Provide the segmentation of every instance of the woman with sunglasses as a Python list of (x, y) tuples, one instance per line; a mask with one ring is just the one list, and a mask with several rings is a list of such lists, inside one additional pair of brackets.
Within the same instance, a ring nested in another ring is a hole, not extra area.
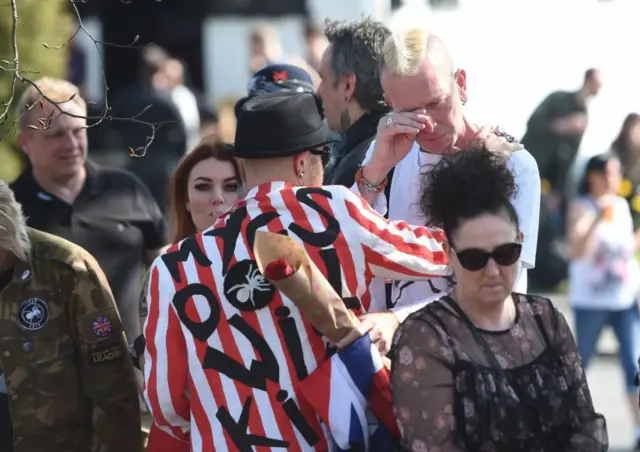
[(588, 386), (572, 334), (564, 317), (548, 299), (512, 292), (517, 275), (523, 236), (519, 229), (518, 218), (510, 201), (517, 187), (503, 157), (483, 149), (475, 149), (447, 156), (429, 173), (423, 189), (421, 207), (433, 225), (443, 229), (449, 244), (449, 260), (456, 283), (449, 294), (413, 314), (401, 326), (395, 335), (392, 374), (393, 404), (401, 428), (403, 447), (412, 451), (564, 452), (569, 451), (594, 452), (607, 450), (608, 442), (605, 419), (594, 411)]

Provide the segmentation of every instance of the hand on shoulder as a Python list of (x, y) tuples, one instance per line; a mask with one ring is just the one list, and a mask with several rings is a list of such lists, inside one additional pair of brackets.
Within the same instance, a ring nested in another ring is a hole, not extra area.
[(479, 131), (476, 137), (471, 144), (473, 146), (483, 146), (488, 150), (495, 153), (503, 155), (507, 157), (512, 153), (524, 149), (524, 147), (511, 135), (507, 133), (500, 127), (494, 127), (490, 125), (484, 125)]

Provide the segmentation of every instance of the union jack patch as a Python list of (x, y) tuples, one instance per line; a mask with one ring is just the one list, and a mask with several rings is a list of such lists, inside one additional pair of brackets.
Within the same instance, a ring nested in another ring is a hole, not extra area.
[(111, 333), (112, 329), (112, 324), (108, 317), (102, 315), (97, 317), (93, 320), (92, 327), (95, 335), (102, 338), (106, 337)]

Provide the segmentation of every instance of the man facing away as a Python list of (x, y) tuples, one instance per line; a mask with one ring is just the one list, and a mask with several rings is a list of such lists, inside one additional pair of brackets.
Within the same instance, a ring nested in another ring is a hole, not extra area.
[[(419, 210), (419, 197), (423, 179), (422, 174), (439, 161), (443, 153), (465, 151), (475, 140), (484, 140), (489, 149), (510, 153), (509, 163), (518, 184), (518, 193), (513, 201), (524, 236), (522, 258), (523, 266), (514, 291), (527, 293), (527, 269), (534, 267), (538, 226), (540, 191), (540, 179), (535, 161), (527, 151), (512, 143), (513, 139), (497, 129), (476, 127), (465, 115), (464, 106), (467, 100), (466, 73), (461, 69), (455, 70), (445, 44), (425, 26), (394, 29), (384, 45), (381, 72), (381, 81), (387, 102), (395, 111), (380, 121), (375, 142), (370, 146), (364, 166), (358, 171), (353, 190), (362, 194), (379, 213), (387, 212), (390, 219), (404, 220), (411, 224), (429, 224)], [(390, 302), (412, 307), (421, 301), (425, 303), (438, 298), (451, 288), (451, 278), (436, 278), (426, 281), (414, 282), (394, 282)], [(389, 172), (395, 169), (388, 200), (384, 194)], [(379, 288), (373, 297), (385, 297)], [(412, 309), (403, 310), (403, 315), (408, 315)]]
[(342, 141), (336, 148), (334, 158), (327, 168), (324, 181), (325, 185), (344, 185), (349, 187), (353, 184), (356, 172), (363, 162), (368, 148), (375, 136), (379, 119), (390, 111), (384, 99), (383, 90), (380, 83), (379, 68), (382, 56), (382, 46), (390, 33), (383, 23), (368, 18), (350, 23), (328, 20), (325, 26), (325, 34), (330, 44), (322, 56), (319, 72), (322, 80), (318, 89), (328, 126), (333, 130), (342, 134)]
[(399, 322), (394, 312), (372, 304), (368, 286), (373, 276), (394, 279), (415, 279), (448, 274), (441, 231), (389, 221), (371, 209), (365, 201), (344, 186), (321, 187), (324, 166), (328, 160), (328, 133), (311, 94), (279, 92), (261, 95), (245, 103), (240, 110), (236, 139), (236, 156), (243, 160), (249, 194), (209, 229), (170, 248), (152, 266), (148, 297), (150, 314), (144, 329), (147, 342), (145, 358), (146, 395), (156, 424), (178, 438), (191, 441), (194, 452), (231, 450), (250, 451), (259, 446), (302, 451), (327, 450), (331, 439), (308, 402), (300, 396), (298, 385), (325, 360), (333, 349), (303, 317), (295, 305), (259, 273), (252, 247), (256, 230), (287, 234), (303, 247), (349, 308), (362, 317), (360, 336), (368, 332), (379, 349), (389, 349), (383, 338), (392, 336)]
[(5, 452), (139, 452), (142, 445), (140, 411), (137, 388), (120, 318), (106, 278), (95, 260), (83, 249), (65, 240), (27, 227), (21, 208), (7, 184), (0, 180), (0, 352), (0, 451)]

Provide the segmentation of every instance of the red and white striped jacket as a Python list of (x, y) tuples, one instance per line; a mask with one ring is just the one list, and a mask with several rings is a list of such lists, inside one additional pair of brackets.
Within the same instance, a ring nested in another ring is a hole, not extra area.
[(206, 231), (174, 245), (154, 262), (148, 289), (149, 315), (144, 328), (147, 345), (145, 356), (145, 394), (155, 421), (159, 427), (180, 439), (191, 442), (193, 451), (246, 451), (259, 450), (322, 451), (328, 448), (327, 433), (310, 406), (296, 394), (298, 382), (306, 378), (327, 356), (327, 342), (301, 315), (293, 303), (271, 285), (259, 272), (252, 253), (255, 231), (262, 230), (285, 233), (298, 241), (351, 309), (360, 314), (370, 310), (369, 284), (373, 276), (397, 280), (412, 280), (444, 275), (447, 271), (443, 232), (386, 219), (369, 207), (366, 201), (344, 187), (296, 187), (280, 181), (258, 186)]

